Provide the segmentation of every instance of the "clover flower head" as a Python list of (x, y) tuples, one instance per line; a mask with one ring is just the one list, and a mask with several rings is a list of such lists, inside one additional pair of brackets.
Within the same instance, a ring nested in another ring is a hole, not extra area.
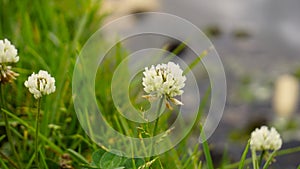
[(10, 41), (6, 39), (2, 40), (0, 40), (0, 64), (7, 63), (15, 63), (19, 61), (19, 56), (17, 56), (18, 54), (17, 50), (14, 45), (12, 45)]
[(261, 128), (257, 128), (251, 133), (250, 146), (252, 150), (259, 150), (257, 151), (264, 150), (278, 150), (281, 148), (282, 144), (282, 140), (279, 133), (277, 132), (275, 128), (273, 128), (273, 127), (269, 130), (267, 126), (262, 126)]
[(44, 95), (47, 95), (52, 93), (55, 92), (56, 89), (55, 84), (55, 80), (47, 71), (41, 70), (38, 73), (38, 74), (33, 73), (30, 77), (29, 75), (27, 82), (26, 80), (24, 84), (29, 90), (29, 92), (33, 94), (35, 99), (39, 99), (40, 98)]
[(143, 81), (142, 83), (144, 87), (144, 91), (149, 94), (151, 94), (147, 96), (152, 96), (159, 97), (164, 96), (171, 101), (176, 104), (182, 104), (181, 102), (173, 98), (173, 97), (178, 96), (183, 94), (183, 90), (180, 90), (185, 86), (185, 82), (186, 78), (183, 74), (183, 72), (179, 65), (172, 62), (168, 62), (167, 64), (159, 64), (155, 66), (153, 64), (150, 68), (146, 67), (144, 73), (143, 71), (144, 76), (142, 80)]
[(2, 40), (0, 40), (0, 83), (3, 84), (4, 84), (8, 82), (13, 82), (11, 81), (15, 80), (18, 75), (18, 74), (13, 71), (11, 65), (8, 64), (13, 63), (15, 63), (19, 61), (19, 56), (16, 55), (18, 54), (17, 50), (14, 45), (12, 45), (10, 41), (6, 39)]
[(180, 69), (179, 65), (172, 62), (168, 62), (167, 64), (159, 64), (156, 66), (152, 65), (150, 68), (146, 67), (144, 73), (143, 71), (144, 76), (143, 81), (144, 91), (147, 93), (151, 94), (155, 94), (158, 96), (165, 95), (171, 98), (182, 94), (184, 90), (180, 90), (185, 86), (185, 83), (186, 77), (182, 75), (183, 71)]
[(16, 79), (17, 76), (19, 76), (19, 74), (14, 72), (15, 71), (13, 71), (11, 66), (7, 66), (3, 65), (0, 64), (0, 83), (4, 83), (2, 84), (9, 82), (11, 82)]

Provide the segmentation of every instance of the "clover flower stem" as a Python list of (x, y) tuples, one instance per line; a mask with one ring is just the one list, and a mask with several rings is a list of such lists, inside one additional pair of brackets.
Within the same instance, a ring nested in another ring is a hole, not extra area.
[(264, 150), (262, 150), (258, 163), (259, 166), (261, 166), (263, 157), (264, 157), (266, 151)]
[(40, 98), (36, 101), (38, 101), (38, 111), (36, 117), (36, 126), (35, 141), (35, 152), (36, 164), (39, 169), (39, 163), (38, 148), (38, 142), (39, 126), (39, 120), (41, 105), (41, 98)]
[[(156, 114), (156, 119), (152, 135), (152, 139), (154, 139), (153, 138), (156, 134), (159, 120), (159, 116), (163, 102), (164, 102), (164, 97), (166, 96), (164, 96), (160, 99), (158, 107)], [(154, 147), (154, 143), (155, 145), (154, 140), (152, 140), (151, 153), (150, 155), (152, 155), (154, 152), (154, 148), (155, 146)], [(150, 161), (154, 159), (152, 158), (150, 158)]]
[(6, 107), (3, 106), (5, 106), (4, 99), (3, 88), (3, 84), (0, 83), (0, 91), (1, 105), (0, 109), (3, 113), (3, 115), (5, 123), (5, 127), (7, 135), (8, 141), (10, 145), (11, 149), (12, 150), (14, 155), (16, 158), (18, 164), (18, 168), (21, 168), (22, 166), (19, 155), (18, 154), (16, 151), (15, 146), (14, 148), (12, 136), (10, 130), (9, 122), (8, 121), (8, 117), (6, 113), (1, 109)]
[(257, 161), (256, 151), (252, 149), (251, 154), (252, 152), (252, 159), (253, 169), (259, 169)]
[(155, 122), (155, 124), (152, 136), (155, 136), (157, 131), (158, 124), (159, 118), (158, 119), (161, 109), (164, 99), (164, 95), (160, 100), (159, 105), (156, 116), (157, 118)]

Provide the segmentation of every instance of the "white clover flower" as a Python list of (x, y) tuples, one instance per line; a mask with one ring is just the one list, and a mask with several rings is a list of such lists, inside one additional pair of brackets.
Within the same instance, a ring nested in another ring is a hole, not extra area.
[(152, 96), (159, 97), (164, 96), (175, 104), (182, 104), (181, 102), (173, 98), (173, 97), (178, 96), (183, 94), (183, 90), (181, 90), (185, 85), (186, 76), (182, 76), (183, 72), (179, 66), (179, 65), (172, 62), (168, 62), (167, 64), (159, 64), (155, 66), (153, 64), (150, 68), (146, 67), (144, 72), (142, 73), (144, 74), (143, 81), (142, 83), (144, 87), (144, 91)]
[(40, 70), (38, 73), (38, 74), (33, 73), (30, 77), (29, 75), (27, 82), (26, 80), (24, 84), (29, 90), (31, 94), (32, 93), (34, 95), (35, 99), (39, 99), (43, 95), (47, 95), (52, 93), (55, 92), (56, 87), (55, 86), (55, 79), (46, 71)]
[(17, 50), (14, 45), (12, 45), (10, 41), (6, 39), (2, 40), (0, 40), (0, 83), (3, 84), (8, 83), (6, 82), (11, 82), (14, 80), (15, 80), (18, 75), (18, 73), (15, 73), (12, 69), (12, 65), (11, 67), (10, 63), (15, 63), (19, 61), (19, 56), (16, 55), (18, 54)]
[(251, 133), (250, 146), (252, 150), (259, 150), (257, 151), (264, 150), (278, 150), (281, 148), (282, 144), (282, 140), (279, 133), (277, 132), (275, 128), (272, 127), (270, 131), (267, 126), (263, 126), (259, 129), (260, 128), (257, 128)]
[(0, 64), (3, 63), (15, 63), (19, 61), (19, 56), (17, 56), (18, 54), (17, 50), (14, 45), (12, 45), (10, 41), (6, 39), (2, 40), (0, 40)]

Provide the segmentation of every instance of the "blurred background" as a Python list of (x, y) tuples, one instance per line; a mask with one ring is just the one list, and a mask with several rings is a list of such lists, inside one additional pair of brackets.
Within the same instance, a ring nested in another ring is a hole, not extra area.
[[(209, 38), (218, 52), (225, 68), (228, 88), (227, 95), (227, 102), (221, 123), (209, 141), (212, 145), (212, 149), (215, 160), (222, 158), (223, 152), (227, 150), (229, 160), (238, 160), (247, 140), (252, 130), (262, 125), (274, 126), (278, 129), (284, 140), (283, 148), (300, 146), (299, 90), (300, 68), (300, 34), (299, 30), (300, 24), (300, 1), (296, 0), (253, 0), (249, 1), (231, 0), (226, 1), (212, 0), (208, 1), (200, 0), (189, 0), (185, 1), (179, 0), (106, 0), (103, 4), (104, 11), (110, 14), (105, 21), (108, 22), (121, 16), (134, 13), (158, 11), (173, 14), (188, 20), (201, 29)], [(133, 51), (149, 47), (167, 46), (170, 51), (176, 48), (181, 43), (171, 39), (154, 36), (149, 36), (141, 38), (136, 37), (127, 44), (127, 48)], [(295, 168), (300, 162), (300, 153), (279, 157), (273, 168)], [(136, 18), (128, 25), (139, 25), (146, 21), (151, 22), (149, 18)], [(187, 49), (178, 55), (184, 59), (196, 57)], [(201, 83), (207, 76), (196, 73)], [(205, 72), (203, 68), (199, 70)]]

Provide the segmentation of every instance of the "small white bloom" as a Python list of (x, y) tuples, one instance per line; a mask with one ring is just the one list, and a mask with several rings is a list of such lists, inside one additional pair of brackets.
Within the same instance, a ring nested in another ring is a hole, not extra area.
[(257, 128), (251, 133), (250, 146), (252, 150), (278, 150), (281, 148), (282, 144), (282, 140), (279, 133), (277, 132), (275, 128), (272, 127), (270, 131), (267, 126), (262, 126), (261, 128)]
[(167, 64), (159, 64), (156, 66), (151, 66), (150, 68), (146, 67), (144, 73), (143, 71), (144, 76), (143, 81), (144, 90), (145, 92), (159, 97), (163, 95), (165, 95), (169, 98), (176, 97), (174, 96), (182, 95), (183, 91), (184, 90), (180, 90), (185, 86), (185, 83), (186, 77), (182, 75), (183, 71), (180, 69), (179, 65), (172, 62), (168, 62)]
[(12, 45), (10, 41), (6, 39), (2, 40), (0, 40), (0, 64), (3, 63), (15, 63), (19, 61), (19, 56), (17, 56), (18, 54), (17, 50), (14, 45)]
[(55, 86), (55, 79), (52, 77), (50, 75), (47, 71), (40, 70), (38, 73), (38, 74), (33, 73), (30, 77), (29, 75), (27, 82), (26, 80), (24, 84), (29, 90), (31, 94), (32, 93), (34, 95), (35, 99), (39, 99), (43, 95), (47, 95), (52, 93), (55, 92), (56, 87)]
[(173, 97), (183, 94), (183, 90), (181, 90), (185, 85), (186, 76), (182, 76), (183, 72), (179, 66), (179, 65), (172, 62), (168, 62), (167, 64), (159, 64), (155, 66), (153, 64), (150, 68), (146, 67), (144, 73), (143, 71), (144, 76), (142, 80), (143, 81), (142, 83), (144, 87), (144, 91), (150, 95), (142, 96), (145, 98), (149, 99), (150, 101), (158, 98), (166, 95), (165, 100), (166, 106), (171, 110), (173, 109), (169, 102), (170, 101), (176, 105), (183, 105), (183, 103)]

